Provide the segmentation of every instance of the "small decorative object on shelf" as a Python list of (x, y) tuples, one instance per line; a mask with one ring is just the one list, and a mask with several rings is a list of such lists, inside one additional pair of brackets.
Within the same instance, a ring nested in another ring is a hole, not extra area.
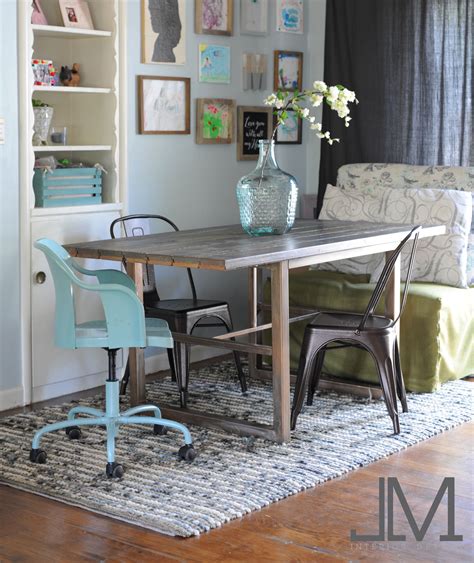
[(77, 87), (80, 83), (79, 65), (78, 63), (74, 63), (71, 69), (67, 66), (62, 66), (59, 76), (60, 82), (65, 86)]
[(43, 12), (41, 7), (40, 0), (32, 0), (32, 10), (31, 23), (37, 25), (48, 25), (47, 19)]
[(260, 153), (257, 168), (250, 174), (240, 179), (236, 189), (242, 227), (249, 235), (256, 236), (278, 234), (283, 234), (289, 231), (294, 224), (298, 190), (294, 177), (280, 170), (274, 156), (274, 140), (278, 127), (288, 119), (289, 110), (294, 112), (298, 118), (308, 121), (311, 128), (320, 139), (324, 139), (331, 145), (340, 139), (332, 138), (329, 131), (323, 132), (322, 124), (316, 121), (316, 117), (310, 114), (310, 109), (304, 105), (309, 104), (316, 109), (325, 101), (332, 110), (336, 111), (347, 127), (350, 121), (348, 103), (357, 102), (355, 93), (340, 85), (328, 87), (323, 81), (315, 81), (312, 89), (289, 92), (280, 90), (264, 100), (265, 105), (273, 107), (276, 121), (270, 141), (259, 141)]
[(36, 59), (32, 59), (32, 67), (34, 86), (55, 86), (57, 83), (57, 78), (56, 71), (53, 65), (53, 60)]
[(65, 27), (70, 27), (84, 29), (94, 29), (92, 20), (87, 2), (84, 0), (59, 0), (60, 9), (64, 24)]
[(67, 127), (60, 127), (56, 126), (51, 128), (51, 132), (50, 136), (51, 142), (54, 144), (65, 145), (67, 144)]
[(33, 99), (34, 125), (33, 124), (34, 133), (32, 142), (34, 146), (38, 146), (47, 145), (48, 134), (54, 111), (53, 107), (50, 106), (40, 100)]

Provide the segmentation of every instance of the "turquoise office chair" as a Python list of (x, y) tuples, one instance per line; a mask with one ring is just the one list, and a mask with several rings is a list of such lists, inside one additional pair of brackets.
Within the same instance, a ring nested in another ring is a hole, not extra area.
[[(78, 265), (62, 246), (49, 239), (39, 239), (34, 245), (45, 254), (54, 280), (56, 296), (55, 337), (56, 345), (61, 348), (102, 348), (107, 351), (109, 360), (108, 377), (105, 384), (105, 412), (93, 408), (78, 406), (69, 411), (67, 420), (48, 425), (36, 432), (30, 453), (30, 461), (37, 463), (46, 463), (46, 452), (40, 449), (40, 442), (43, 435), (63, 428), (71, 440), (81, 438), (81, 426), (104, 425), (107, 432), (107, 458), (106, 473), (108, 477), (122, 477), (124, 472), (123, 466), (115, 461), (115, 440), (120, 424), (153, 424), (154, 433), (161, 436), (170, 428), (180, 431), (184, 436), (185, 444), (179, 449), (178, 457), (191, 462), (196, 456), (189, 430), (183, 425), (177, 422), (161, 418), (160, 409), (153, 405), (136, 406), (120, 414), (119, 407), (119, 381), (116, 377), (116, 354), (120, 348), (153, 346), (171, 348), (173, 341), (167, 323), (158, 318), (145, 318), (143, 306), (136, 294), (133, 280), (119, 270), (104, 270), (90, 271)], [(105, 320), (94, 320), (76, 325), (73, 286), (99, 293), (105, 314)], [(76, 276), (75, 271), (96, 278), (98, 283), (92, 284), (86, 283)], [(154, 416), (135, 416), (151, 410)], [(76, 418), (77, 414), (93, 416), (91, 418)]]

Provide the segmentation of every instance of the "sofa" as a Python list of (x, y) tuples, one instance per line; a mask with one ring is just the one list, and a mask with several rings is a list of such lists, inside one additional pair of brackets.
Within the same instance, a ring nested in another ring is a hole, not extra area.
[[(410, 285), (408, 297), (400, 328), (400, 348), (402, 368), (407, 389), (413, 392), (431, 392), (437, 390), (444, 382), (464, 377), (474, 373), (474, 290), (472, 269), (474, 248), (471, 234), (468, 249), (467, 279), (471, 286), (466, 288), (436, 283), (414, 282)], [(338, 172), (337, 186), (346, 190), (361, 190), (371, 186), (378, 190), (386, 188), (413, 188), (452, 189), (474, 192), (474, 168), (441, 166), (431, 167), (413, 165), (364, 163), (341, 166)], [(289, 294), (290, 306), (310, 307), (318, 310), (333, 309), (361, 312), (365, 309), (374, 287), (369, 273), (340, 273), (335, 262), (329, 271), (318, 269), (291, 272)], [(378, 383), (378, 378), (373, 360), (366, 352), (353, 348), (327, 351), (323, 371), (335, 377), (371, 384)], [(290, 324), (291, 366), (296, 370), (305, 326), (305, 322)], [(267, 281), (264, 290), (264, 298), (268, 303), (270, 295), (270, 287)], [(472, 201), (463, 196), (470, 206)], [(312, 208), (306, 200), (306, 209)], [(383, 303), (378, 312), (383, 313)]]

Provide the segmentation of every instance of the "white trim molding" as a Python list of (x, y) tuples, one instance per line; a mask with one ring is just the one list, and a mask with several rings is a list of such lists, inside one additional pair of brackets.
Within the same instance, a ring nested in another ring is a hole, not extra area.
[(22, 385), (14, 388), (4, 390), (0, 390), (0, 412), (6, 410), (17, 407), (24, 406), (24, 393)]

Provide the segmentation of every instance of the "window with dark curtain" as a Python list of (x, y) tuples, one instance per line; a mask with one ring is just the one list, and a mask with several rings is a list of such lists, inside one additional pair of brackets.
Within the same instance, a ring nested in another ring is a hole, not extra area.
[(341, 143), (332, 145), (322, 144), (318, 199), (319, 212), (327, 183), (335, 183), (338, 169), (342, 164), (358, 162), (381, 162), (435, 165), (459, 165), (466, 166), (474, 164), (472, 95), (473, 65), (474, 0), (327, 0), (324, 80), (329, 84), (342, 84), (355, 92), (360, 102), (351, 112), (353, 119), (349, 128), (345, 128), (336, 114), (325, 107), (323, 111), (323, 126), (341, 139)]

